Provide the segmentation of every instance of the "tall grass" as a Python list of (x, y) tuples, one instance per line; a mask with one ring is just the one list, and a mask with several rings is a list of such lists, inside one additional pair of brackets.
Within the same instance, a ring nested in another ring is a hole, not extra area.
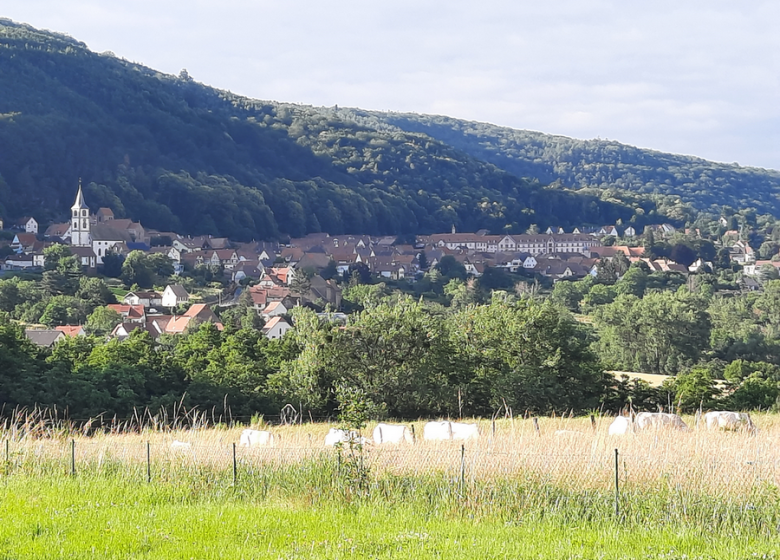
[[(338, 453), (321, 445), (330, 424), (269, 427), (278, 438), (274, 448), (235, 448), (237, 480), (233, 479), (234, 446), (244, 426), (211, 425), (206, 417), (189, 417), (186, 429), (181, 424), (164, 427), (161, 422), (129, 423), (102, 431), (40, 416), (20, 416), (4, 425), (1, 435), (8, 443), (8, 455), (1, 468), (6, 479), (64, 480), (70, 477), (72, 456), (75, 448), (76, 479), (111, 484), (120, 481), (141, 488), (151, 473), (151, 484), (167, 486), (181, 500), (226, 500), (242, 502), (288, 501), (312, 506), (333, 503), (415, 508), (433, 515), (533, 524), (552, 520), (567, 524), (607, 521), (635, 527), (644, 525), (705, 527), (728, 535), (775, 535), (780, 522), (777, 504), (780, 453), (775, 443), (780, 432), (779, 416), (765, 414), (754, 417), (759, 434), (709, 432), (695, 427), (688, 432), (652, 432), (616, 437), (607, 436), (608, 417), (596, 419), (595, 429), (588, 418), (540, 418), (538, 431), (530, 419), (503, 419), (494, 423), (480, 420), (481, 437), (463, 444), (452, 442), (404, 444), (396, 446), (368, 446), (364, 455), (371, 474), (368, 484), (358, 487), (340, 470)], [(619, 514), (615, 515), (614, 448), (619, 448)], [(190, 448), (174, 451), (169, 444), (175, 440), (190, 443)], [(414, 423), (416, 434), (422, 434), (423, 421)], [(685, 418), (692, 427), (695, 419)]]

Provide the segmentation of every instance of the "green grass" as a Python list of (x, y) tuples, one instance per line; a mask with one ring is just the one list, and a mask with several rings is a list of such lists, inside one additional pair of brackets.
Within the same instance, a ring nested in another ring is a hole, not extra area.
[(120, 287), (109, 287), (109, 290), (116, 296), (118, 301), (121, 302), (124, 298), (129, 292), (128, 290)]
[(20, 468), (0, 482), (0, 558), (190, 558), (205, 559), (280, 558), (284, 559), (399, 558), (421, 559), (498, 558), (658, 558), (669, 559), (774, 557), (779, 548), (776, 487), (758, 487), (754, 495), (737, 498), (680, 495), (678, 491), (645, 492), (629, 488), (623, 498), (624, 515), (614, 516), (611, 494), (549, 487), (531, 481), (509, 480), (467, 485), (462, 491), (457, 483), (442, 475), (372, 479), (366, 488), (356, 489), (325, 462), (241, 472), (237, 488), (232, 486), (232, 471), (156, 469), (152, 485), (144, 482), (144, 470), (83, 469), (74, 477), (68, 477), (60, 464), (33, 471)]

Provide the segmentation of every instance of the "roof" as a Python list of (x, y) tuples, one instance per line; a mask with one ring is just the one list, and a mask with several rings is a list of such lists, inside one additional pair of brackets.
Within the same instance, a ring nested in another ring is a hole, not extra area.
[(291, 326), (280, 316), (276, 316), (269, 320), (262, 329), (262, 332), (265, 333), (269, 332), (280, 323), (284, 325)]
[(276, 301), (268, 304), (264, 310), (265, 313), (270, 313), (276, 310), (280, 307), (284, 307), (280, 301)]
[(267, 294), (266, 290), (257, 291), (251, 290), (249, 292), (251, 298), (254, 305), (259, 306), (265, 306), (267, 302)]
[(183, 333), (186, 329), (190, 322), (193, 317), (182, 316), (174, 317), (169, 320), (165, 328), (165, 332), (174, 334)]
[(134, 292), (130, 291), (125, 296), (125, 300), (129, 296), (135, 296), (142, 299), (151, 299), (160, 298), (160, 294), (154, 291), (138, 291)]
[(59, 331), (69, 337), (83, 336), (85, 333), (83, 327), (79, 325), (74, 326), (59, 326), (55, 327), (55, 330)]
[(71, 246), (70, 248), (71, 254), (81, 257), (96, 257), (96, 256), (92, 247), (83, 247)]
[(112, 220), (108, 222), (98, 223), (92, 226), (91, 231), (92, 239), (96, 241), (123, 241), (127, 243), (132, 243), (132, 238), (126, 230), (114, 225), (120, 220)]
[(119, 313), (124, 317), (131, 318), (135, 318), (139, 319), (145, 316), (144, 306), (142, 305), (111, 304), (105, 306)]
[(282, 283), (287, 284), (289, 275), (290, 269), (289, 267), (285, 267), (281, 268), (272, 268), (271, 271), (272, 275), (276, 276)]
[(74, 204), (71, 209), (73, 210), (78, 209), (89, 209), (85, 202), (83, 194), (82, 189), (81, 183), (79, 183), (79, 187)]
[(33, 233), (18, 233), (14, 236), (19, 242), (22, 246), (26, 246), (34, 244), (36, 240), (36, 235)]
[(184, 316), (191, 317), (195, 317), (197, 316), (206, 309), (208, 309), (207, 305), (202, 303), (194, 304), (184, 313)]
[(69, 221), (64, 223), (59, 223), (50, 225), (45, 231), (45, 235), (51, 237), (61, 237), (67, 232), (70, 227)]
[(185, 288), (181, 285), (176, 284), (172, 285), (167, 285), (166, 290), (170, 289), (174, 295), (178, 298), (189, 298), (189, 295)]
[(114, 216), (113, 212), (110, 208), (104, 207), (100, 207), (95, 215), (99, 216), (112, 217)]
[(25, 334), (30, 341), (39, 346), (44, 347), (50, 347), (58, 341), (65, 337), (64, 333), (55, 329), (26, 329)]

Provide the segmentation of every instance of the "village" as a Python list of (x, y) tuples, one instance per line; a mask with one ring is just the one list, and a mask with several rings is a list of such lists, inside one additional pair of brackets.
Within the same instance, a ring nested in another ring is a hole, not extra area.
[[(244, 291), (251, 297), (252, 307), (263, 322), (262, 333), (270, 339), (280, 338), (292, 327), (289, 312), (296, 306), (306, 305), (328, 314), (341, 311), (342, 289), (337, 280), (360, 274), (364, 283), (375, 281), (413, 281), (448, 257), (462, 265), (467, 274), (478, 279), (488, 267), (551, 282), (597, 276), (600, 262), (624, 257), (630, 262), (643, 262), (651, 272), (667, 272), (688, 275), (713, 264), (699, 258), (687, 266), (666, 258), (648, 258), (639, 238), (649, 235), (663, 240), (679, 232), (669, 223), (646, 226), (640, 234), (633, 226), (578, 227), (568, 232), (560, 227), (522, 234), (491, 235), (485, 230), (470, 233), (452, 232), (412, 237), (313, 234), (280, 242), (240, 242), (214, 236), (185, 236), (176, 232), (147, 229), (130, 219), (116, 218), (109, 207), (91, 212), (80, 186), (68, 222), (51, 224), (42, 233), (35, 218), (26, 217), (12, 224), (13, 238), (0, 241), (0, 249), (6, 253), (0, 265), (0, 274), (43, 271), (45, 248), (59, 244), (66, 245), (88, 275), (97, 275), (110, 259), (123, 259), (136, 250), (148, 255), (162, 255), (171, 261), (175, 277), (206, 268), (215, 280), (226, 286), (224, 298), (194, 297), (179, 283), (170, 283), (161, 290), (131, 289), (117, 303), (107, 305), (123, 319), (109, 335), (123, 340), (135, 329), (144, 329), (156, 338), (163, 334), (182, 334), (189, 326), (210, 321), (223, 328), (213, 308), (232, 306)], [(755, 290), (760, 286), (755, 279), (762, 266), (776, 262), (756, 260), (755, 251), (735, 232), (727, 231), (723, 239), (732, 242), (727, 246), (730, 262), (742, 267), (744, 290)], [(62, 325), (52, 329), (30, 329), (30, 338), (40, 345), (50, 346), (62, 337), (86, 334), (83, 325)], [(699, 232), (686, 230), (684, 234), (697, 236)]]

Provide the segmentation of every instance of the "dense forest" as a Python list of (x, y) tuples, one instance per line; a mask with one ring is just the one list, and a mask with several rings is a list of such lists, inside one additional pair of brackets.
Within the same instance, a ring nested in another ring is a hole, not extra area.
[(339, 109), (334, 113), (343, 118), (380, 130), (391, 131), (395, 130), (425, 134), (520, 177), (533, 177), (546, 184), (557, 183), (566, 188), (588, 191), (592, 189), (618, 191), (629, 191), (642, 194), (667, 196), (688, 203), (696, 210), (719, 213), (722, 206), (727, 205), (739, 208), (753, 207), (759, 212), (780, 216), (780, 171), (745, 167), (734, 164), (723, 164), (688, 156), (669, 154), (635, 147), (608, 140), (581, 140), (441, 116), (376, 112), (353, 109)]
[(65, 218), (80, 177), (84, 182), (89, 205), (111, 207), (117, 216), (140, 219), (145, 226), (191, 234), (214, 234), (241, 240), (302, 235), (309, 232), (388, 234), (446, 231), (454, 225), (460, 230), (523, 231), (531, 224), (546, 225), (600, 224), (645, 219), (656, 210), (651, 201), (633, 205), (541, 186), (539, 181), (523, 179), (423, 134), (373, 129), (309, 107), (250, 100), (194, 82), (184, 70), (175, 78), (104, 53), (94, 53), (75, 39), (2, 20), (0, 24), (0, 207), (0, 215), (7, 218), (31, 214), (44, 224)]

